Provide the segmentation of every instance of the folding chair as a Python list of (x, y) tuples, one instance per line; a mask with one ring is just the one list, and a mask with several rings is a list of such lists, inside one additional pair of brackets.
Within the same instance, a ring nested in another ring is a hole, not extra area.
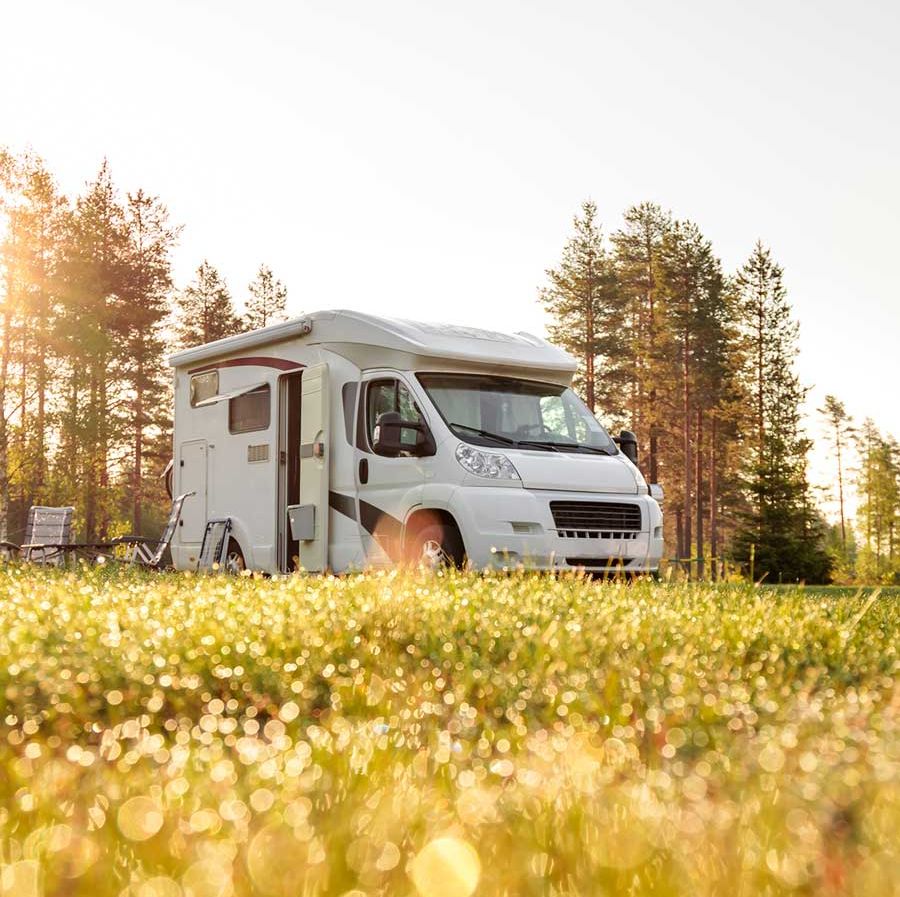
[(26, 533), (26, 541), (19, 550), (25, 560), (39, 562), (43, 564), (51, 563), (57, 566), (65, 563), (70, 556), (82, 556), (92, 560), (104, 559), (111, 555), (116, 543), (112, 541), (75, 543), (71, 541), (71, 520), (74, 509), (70, 507), (62, 508), (52, 508), (41, 506), (33, 506), (29, 511)]
[(32, 506), (28, 513), (24, 543), (20, 547), (20, 553), (25, 560), (38, 562), (44, 564), (50, 563), (57, 566), (65, 560), (65, 551), (71, 543), (71, 529), (74, 507), (58, 507)]
[(216, 564), (218, 570), (224, 570), (231, 527), (231, 520), (228, 516), (224, 518), (212, 518), (207, 521), (198, 561), (197, 570), (212, 570)]
[(159, 569), (163, 557), (172, 540), (179, 521), (186, 498), (195, 495), (194, 490), (173, 499), (168, 520), (161, 536), (156, 540), (138, 536), (127, 536), (116, 539), (114, 544), (131, 546), (127, 559), (132, 565), (136, 564), (151, 569)]

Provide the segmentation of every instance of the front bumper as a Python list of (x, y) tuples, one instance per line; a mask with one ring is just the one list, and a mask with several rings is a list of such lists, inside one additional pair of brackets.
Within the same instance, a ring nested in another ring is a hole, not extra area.
[[(627, 572), (644, 573), (657, 571), (663, 554), (662, 513), (658, 503), (648, 495), (630, 495), (478, 486), (458, 488), (452, 496), (449, 509), (459, 524), (469, 561), (478, 569), (497, 569), (521, 567), (539, 570), (604, 569), (610, 564)], [(641, 531), (626, 533), (584, 533), (572, 535), (558, 531), (551, 512), (550, 501), (625, 502), (641, 506)]]

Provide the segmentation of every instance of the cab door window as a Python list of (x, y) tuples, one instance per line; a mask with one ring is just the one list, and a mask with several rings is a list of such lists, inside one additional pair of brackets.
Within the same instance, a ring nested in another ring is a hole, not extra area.
[[(369, 445), (373, 445), (373, 434), (379, 416), (386, 412), (398, 412), (403, 421), (425, 423), (424, 419), (407, 387), (397, 379), (382, 379), (369, 382), (367, 390), (367, 428)], [(417, 431), (409, 429), (403, 429), (401, 439), (407, 449), (407, 453), (412, 453), (416, 445)]]

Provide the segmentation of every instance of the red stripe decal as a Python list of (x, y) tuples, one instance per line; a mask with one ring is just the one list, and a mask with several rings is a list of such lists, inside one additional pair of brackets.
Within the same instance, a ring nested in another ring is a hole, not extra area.
[(287, 371), (298, 370), (306, 367), (302, 363), (274, 357), (260, 356), (248, 356), (208, 364), (190, 370), (188, 374), (193, 374), (228, 367), (255, 366), (267, 367)]

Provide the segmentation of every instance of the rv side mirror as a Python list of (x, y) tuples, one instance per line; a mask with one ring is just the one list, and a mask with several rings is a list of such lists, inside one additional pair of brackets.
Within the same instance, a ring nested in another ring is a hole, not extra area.
[(384, 412), (378, 416), (373, 433), (373, 449), (378, 454), (394, 458), (403, 452), (416, 456), (426, 456), (435, 454), (436, 448), (431, 432), (423, 422), (402, 420), (398, 412)]
[(384, 412), (378, 416), (373, 433), (373, 449), (378, 454), (392, 457), (398, 455), (402, 448), (401, 440), (402, 426), (401, 418), (399, 412)]
[(637, 466), (638, 462), (638, 450), (637, 439), (635, 435), (632, 431), (622, 430), (619, 436), (613, 440), (619, 445), (622, 452), (631, 462)]

